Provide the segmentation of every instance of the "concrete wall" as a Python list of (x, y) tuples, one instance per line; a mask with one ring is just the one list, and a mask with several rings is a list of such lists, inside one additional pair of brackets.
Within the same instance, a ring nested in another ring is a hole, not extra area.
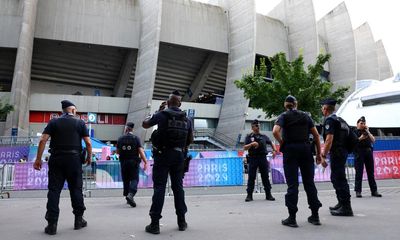
[(21, 28), (22, 18), (22, 12), (23, 0), (1, 0), (0, 3), (0, 47), (4, 47), (15, 48), (18, 46), (18, 41)]
[(393, 73), (392, 68), (384, 47), (382, 40), (378, 40), (376, 43), (378, 60), (379, 64), (380, 78), (379, 80), (383, 80), (388, 78), (393, 77)]
[(257, 14), (256, 31), (256, 53), (266, 56), (272, 56), (279, 52), (283, 52), (289, 55), (289, 45), (287, 35), (287, 31), (284, 25), (281, 21), (263, 15)]
[(363, 25), (354, 30), (355, 44), (356, 48), (357, 62), (357, 80), (370, 79), (380, 80), (379, 64), (376, 45), (370, 27), (368, 23), (364, 23)]
[(228, 53), (228, 28), (227, 17), (222, 8), (189, 0), (164, 0), (162, 4), (162, 26), (161, 30), (160, 41), (172, 43), (180, 45), (189, 46), (221, 52)]
[(138, 48), (139, 43), (140, 19), (138, 4), (138, 0), (83, 0), (40, 0), (38, 6), (35, 37), (41, 38), (68, 41), (90, 43), (95, 44), (133, 48)]
[[(326, 52), (331, 53), (331, 58), (329, 62), (330, 80), (334, 84), (334, 88), (341, 86), (350, 86), (349, 94), (355, 90), (356, 70), (356, 53), (354, 36), (350, 17), (344, 2), (343, 2), (321, 19), (318, 22), (318, 32), (327, 45)], [(319, 48), (322, 48), (321, 43)]]
[(55, 94), (70, 95), (74, 94), (78, 91), (82, 93), (82, 95), (94, 96), (95, 94), (95, 90), (99, 90), (100, 92), (100, 96), (111, 96), (113, 92), (111, 91), (113, 90), (104, 89), (100, 89), (92, 87), (87, 87), (69, 84), (61, 83), (46, 82), (38, 81), (33, 81), (32, 79), (31, 84), (31, 93), (34, 94), (38, 93), (49, 94)]
[(305, 65), (316, 63), (316, 58), (319, 52), (318, 45), (317, 29), (313, 4), (312, 0), (283, 0), (267, 15), (280, 20), (288, 27), (289, 53), (289, 58), (292, 60), (298, 57), (299, 54), (303, 54)]

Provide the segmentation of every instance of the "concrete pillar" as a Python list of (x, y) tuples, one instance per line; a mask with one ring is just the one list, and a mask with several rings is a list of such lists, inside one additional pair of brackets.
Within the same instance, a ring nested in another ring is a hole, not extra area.
[(224, 7), (228, 10), (229, 34), (229, 50), (227, 76), (224, 99), (216, 132), (221, 133), (229, 138), (225, 140), (231, 144), (235, 144), (244, 126), (249, 101), (244, 96), (243, 91), (237, 88), (233, 81), (241, 78), (244, 73), (248, 72), (252, 73), (255, 64), (256, 26), (256, 13), (254, 0), (231, 0), (225, 2)]
[(121, 68), (120, 73), (115, 86), (114, 89), (113, 93), (115, 97), (124, 97), (127, 86), (130, 79), (131, 74), (136, 62), (137, 56), (136, 50), (131, 49), (127, 51), (123, 64)]
[(38, 0), (24, 0), (23, 6), (22, 25), (20, 34), (15, 66), (11, 91), (10, 102), (14, 107), (14, 111), (7, 116), (5, 135), (11, 135), (11, 132), (17, 130), (18, 136), (29, 136), (29, 106), (30, 84), (31, 67), (33, 47), (34, 34), (37, 10), (37, 6)]
[(141, 18), (141, 25), (139, 47), (135, 74), (135, 78), (131, 97), (129, 107), (127, 120), (135, 123), (135, 134), (140, 137), (143, 142), (147, 131), (141, 127), (142, 122), (150, 112), (153, 94), (158, 60), (161, 27), (162, 1), (158, 0), (140, 0), (139, 3)]
[(388, 78), (393, 77), (393, 73), (392, 68), (383, 43), (382, 40), (378, 40), (376, 43), (377, 49), (377, 53), (379, 65), (379, 67), (380, 75), (379, 73), (380, 79), (378, 80), (384, 80)]

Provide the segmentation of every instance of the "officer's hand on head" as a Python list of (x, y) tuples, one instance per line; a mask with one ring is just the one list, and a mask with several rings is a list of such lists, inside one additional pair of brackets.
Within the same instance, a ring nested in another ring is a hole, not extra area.
[(36, 159), (33, 165), (34, 169), (40, 171), (42, 166), (42, 161), (40, 159)]

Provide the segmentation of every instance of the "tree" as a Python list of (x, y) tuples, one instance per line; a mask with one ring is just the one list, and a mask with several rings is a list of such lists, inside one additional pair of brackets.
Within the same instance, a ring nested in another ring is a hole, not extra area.
[(302, 54), (292, 62), (287, 61), (285, 53), (278, 53), (270, 59), (272, 66), (271, 72), (273, 77), (273, 81), (267, 81), (265, 77), (267, 72), (267, 68), (265, 63), (265, 59), (261, 59), (261, 65), (255, 68), (254, 74), (248, 73), (243, 75), (242, 79), (235, 81), (235, 85), (240, 89), (244, 90), (244, 96), (250, 100), (251, 107), (262, 109), (269, 118), (277, 116), (284, 111), (283, 104), (285, 98), (288, 94), (295, 96), (298, 102), (298, 109), (311, 113), (312, 118), (318, 122), (321, 118), (320, 105), (320, 100), (330, 97), (337, 99), (339, 104), (343, 101), (345, 92), (346, 93), (350, 87), (340, 87), (335, 91), (331, 91), (333, 84), (329, 82), (321, 80), (320, 75), (324, 69), (324, 65), (330, 58), (330, 54), (318, 54), (316, 65), (309, 65), (306, 71), (304, 68), (304, 63)]
[(13, 106), (7, 103), (6, 104), (2, 104), (0, 100), (0, 121), (6, 119), (7, 114), (14, 110)]

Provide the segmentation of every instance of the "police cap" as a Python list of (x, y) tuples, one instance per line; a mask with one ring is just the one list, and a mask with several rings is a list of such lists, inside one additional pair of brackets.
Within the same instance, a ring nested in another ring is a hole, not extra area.
[(290, 95), (289, 95), (285, 98), (285, 102), (291, 103), (295, 103), (297, 100), (294, 96)]
[(134, 127), (134, 123), (132, 122), (128, 122), (126, 123), (126, 127), (127, 127), (131, 129), (135, 128)]
[(361, 116), (363, 117), (359, 117), (361, 118), (357, 120), (357, 123), (362, 122), (366, 122), (366, 120), (364, 116)]
[(328, 98), (323, 100), (319, 103), (322, 105), (328, 105), (335, 106), (337, 102), (338, 101), (332, 98)]
[(61, 100), (62, 109), (68, 108), (68, 107), (72, 106), (76, 107), (75, 104), (74, 105), (71, 101), (67, 100), (63, 100), (62, 102)]
[(260, 122), (256, 119), (252, 121), (251, 125), (258, 125), (259, 123)]
[(171, 94), (179, 97), (181, 96), (178, 90), (174, 90)]

